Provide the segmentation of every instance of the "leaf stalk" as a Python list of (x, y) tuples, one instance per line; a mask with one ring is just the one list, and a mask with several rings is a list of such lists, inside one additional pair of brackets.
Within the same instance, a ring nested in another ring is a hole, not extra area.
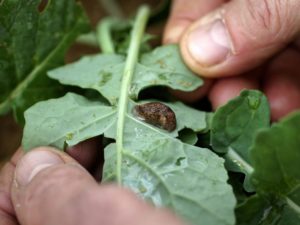
[(113, 19), (111, 18), (104, 18), (106, 19), (102, 19), (100, 23), (97, 25), (96, 32), (97, 40), (102, 51), (102, 53), (115, 53), (115, 49), (111, 35), (111, 27), (113, 23)]
[(124, 149), (123, 144), (124, 127), (125, 123), (125, 117), (127, 110), (130, 86), (133, 75), (138, 58), (140, 47), (144, 33), (147, 22), (150, 14), (150, 10), (148, 6), (141, 6), (138, 11), (131, 34), (130, 43), (128, 50), (128, 55), (125, 63), (125, 67), (123, 72), (123, 76), (120, 93), (120, 96), (118, 104), (118, 118), (117, 123), (116, 144), (117, 152), (116, 173), (116, 177), (118, 185), (122, 185), (122, 153)]

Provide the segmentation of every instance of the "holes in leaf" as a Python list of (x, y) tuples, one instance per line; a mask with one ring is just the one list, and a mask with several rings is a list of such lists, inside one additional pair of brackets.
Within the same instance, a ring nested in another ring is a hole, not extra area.
[(182, 161), (186, 159), (186, 157), (180, 157), (176, 160), (176, 164), (175, 162), (176, 166), (181, 166), (182, 162)]

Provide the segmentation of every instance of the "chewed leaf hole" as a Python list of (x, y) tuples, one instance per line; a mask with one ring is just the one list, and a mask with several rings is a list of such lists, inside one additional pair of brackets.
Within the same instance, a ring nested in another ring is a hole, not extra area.
[(176, 160), (176, 164), (175, 162), (176, 166), (181, 166), (182, 162), (182, 161), (186, 159), (186, 157), (180, 157)]

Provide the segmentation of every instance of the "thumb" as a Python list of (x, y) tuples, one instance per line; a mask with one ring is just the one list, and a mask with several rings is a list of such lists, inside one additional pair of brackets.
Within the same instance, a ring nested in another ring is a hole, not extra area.
[[(40, 147), (28, 153), (22, 158), (18, 162), (16, 166), (14, 180), (11, 192), (13, 203), (19, 223), (23, 225), (32, 224), (54, 224), (54, 219), (57, 224), (69, 224), (68, 218), (57, 218), (58, 212), (60, 211), (65, 213), (70, 210), (71, 203), (71, 199), (85, 189), (88, 189), (96, 186), (96, 183), (86, 170), (82, 167), (73, 159), (66, 154), (49, 147)], [(69, 202), (70, 206), (67, 205)]]
[(89, 175), (87, 171), (66, 154), (59, 152), (52, 148), (41, 147), (28, 153), (17, 163), (12, 190), (12, 200), (19, 223), (23, 225), (54, 225), (61, 224), (65, 225), (84, 224), (89, 225), (104, 224), (108, 225), (127, 224), (136, 225), (140, 224), (151, 225), (167, 224), (180, 225), (184, 224), (173, 215), (173, 214), (165, 210), (157, 210), (139, 199), (132, 193), (124, 189), (111, 185), (100, 185)]
[(294, 39), (300, 30), (300, 0), (288, 0), (284, 1), (272, 0), (233, 0), (215, 10), (199, 20), (190, 25), (181, 40), (180, 46), (183, 57), (186, 63), (195, 72), (208, 77), (217, 77), (240, 74), (257, 66), (281, 49)]

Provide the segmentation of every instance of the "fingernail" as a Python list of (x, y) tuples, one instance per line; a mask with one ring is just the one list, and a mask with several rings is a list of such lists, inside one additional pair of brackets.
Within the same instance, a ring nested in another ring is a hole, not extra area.
[(22, 186), (26, 186), (39, 172), (46, 168), (50, 167), (54, 165), (63, 164), (64, 162), (59, 156), (52, 152), (44, 150), (36, 150), (28, 153), (23, 157), (17, 165), (16, 170), (15, 178), (18, 185)]
[(212, 66), (220, 63), (224, 61), (230, 52), (230, 47), (231, 45), (228, 33), (222, 20), (218, 19), (211, 23), (206, 25), (202, 25), (199, 27), (194, 29), (189, 35), (187, 40), (188, 46), (188, 50), (191, 55), (194, 59), (196, 61), (200, 64), (204, 66)]

